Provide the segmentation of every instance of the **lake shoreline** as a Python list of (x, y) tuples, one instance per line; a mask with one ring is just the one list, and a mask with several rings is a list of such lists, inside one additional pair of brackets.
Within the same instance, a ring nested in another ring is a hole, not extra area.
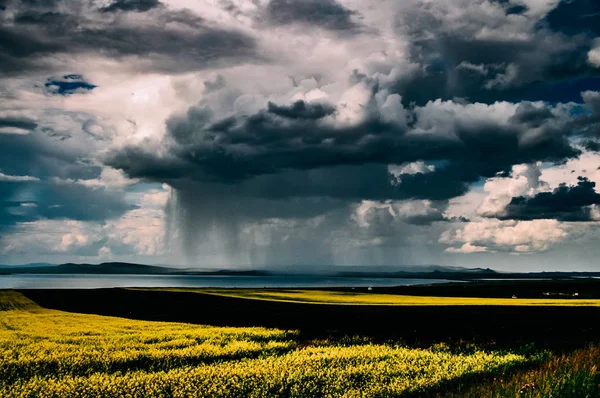
[(257, 276), (233, 275), (171, 275), (149, 274), (13, 274), (9, 275), (0, 275), (0, 289), (85, 289), (141, 287), (150, 288), (203, 288), (316, 288), (375, 287), (392, 287), (402, 285), (410, 285), (444, 283), (453, 283), (457, 281), (445, 279), (362, 277), (322, 276), (317, 275), (307, 276), (285, 276), (279, 275)]

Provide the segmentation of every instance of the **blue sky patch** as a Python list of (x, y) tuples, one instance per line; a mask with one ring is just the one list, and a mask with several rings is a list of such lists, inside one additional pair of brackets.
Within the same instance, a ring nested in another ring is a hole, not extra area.
[(78, 93), (84, 93), (92, 90), (98, 86), (86, 82), (81, 74), (68, 74), (59, 79), (53, 78), (49, 78), (45, 85), (46, 89), (51, 93), (57, 95), (68, 95)]

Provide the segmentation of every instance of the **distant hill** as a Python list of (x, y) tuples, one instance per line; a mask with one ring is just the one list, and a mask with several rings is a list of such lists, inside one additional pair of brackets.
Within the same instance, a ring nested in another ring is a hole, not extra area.
[(499, 275), (505, 275), (488, 268), (471, 268), (455, 267), (432, 265), (420, 266), (397, 267), (390, 266), (380, 267), (369, 267), (365, 266), (355, 267), (346, 267), (337, 271), (336, 275), (348, 277), (377, 277), (400, 278), (447, 279), (472, 279), (492, 277)]
[(490, 268), (470, 268), (449, 266), (431, 265), (413, 265), (411, 266), (341, 266), (333, 267), (333, 269), (336, 273), (343, 274), (398, 274), (447, 273), (486, 273), (498, 273)]
[(70, 263), (56, 265), (43, 263), (36, 263), (12, 266), (0, 265), (0, 274), (114, 274), (175, 275), (262, 275), (267, 274), (263, 271), (247, 270), (228, 270), (196, 269), (185, 269), (161, 266), (119, 262), (104, 262), (106, 263), (94, 264), (84, 263), (80, 264)]
[(173, 269), (165, 267), (138, 264), (114, 262), (95, 264), (79, 264), (69, 263), (57, 265), (43, 264), (29, 264), (18, 266), (1, 266), (0, 272), (8, 273), (31, 274), (167, 274), (172, 273)]
[(0, 265), (0, 274), (108, 274), (112, 275), (127, 274), (150, 275), (204, 275), (239, 276), (308, 275), (354, 277), (413, 278), (430, 279), (468, 280), (487, 279), (555, 279), (585, 277), (600, 277), (600, 272), (541, 272), (519, 273), (500, 272), (487, 268), (469, 268), (433, 265), (409, 266), (336, 266), (281, 267), (254, 269), (228, 269), (176, 268), (164, 266), (117, 262), (106, 262), (99, 264), (78, 264), (70, 263), (55, 265), (44, 263), (36, 263), (14, 266)]
[(7, 269), (16, 268), (14, 267), (25, 268), (29, 268), (50, 267), (55, 267), (56, 265), (57, 264), (43, 263), (28, 263), (30, 264), (25, 264), (16, 266), (12, 265), (0, 265), (0, 270)]

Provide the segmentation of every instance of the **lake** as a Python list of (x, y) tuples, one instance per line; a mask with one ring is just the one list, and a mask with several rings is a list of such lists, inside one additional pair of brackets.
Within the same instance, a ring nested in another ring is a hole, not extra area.
[(13, 274), (11, 275), (0, 275), (0, 289), (86, 289), (128, 287), (196, 287), (227, 288), (259, 288), (340, 287), (381, 287), (404, 286), (454, 282), (449, 280), (437, 279), (370, 278), (366, 277), (301, 276), (249, 276), (195, 275), (137, 275), (129, 274), (109, 275), (87, 274)]

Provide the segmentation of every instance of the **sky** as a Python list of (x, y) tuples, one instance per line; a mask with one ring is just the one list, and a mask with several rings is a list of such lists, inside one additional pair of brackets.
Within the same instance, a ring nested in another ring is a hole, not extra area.
[(0, 0), (0, 264), (125, 261), (191, 267), (326, 267), (330, 265), (447, 265), (517, 271), (564, 270), (600, 271), (600, 2), (591, 0)]

